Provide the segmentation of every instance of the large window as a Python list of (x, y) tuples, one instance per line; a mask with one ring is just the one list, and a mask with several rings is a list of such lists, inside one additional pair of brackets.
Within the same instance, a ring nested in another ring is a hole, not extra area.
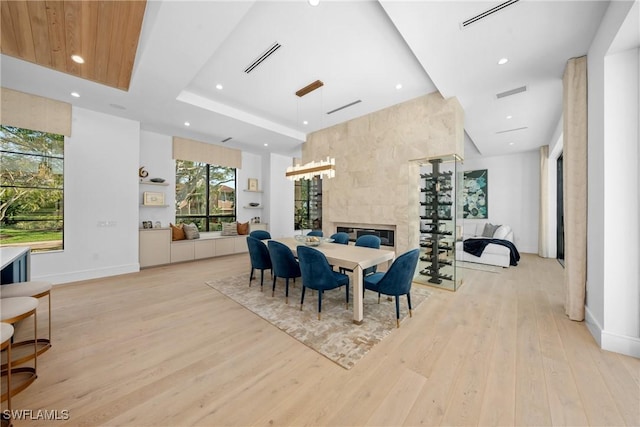
[(63, 249), (63, 196), (64, 136), (60, 135), (9, 126), (0, 126), (0, 169), (1, 173), (0, 186), (0, 246), (29, 245), (34, 252)]
[(217, 231), (221, 230), (223, 222), (236, 222), (236, 169), (190, 161), (176, 160), (176, 223), (195, 223), (200, 231)]

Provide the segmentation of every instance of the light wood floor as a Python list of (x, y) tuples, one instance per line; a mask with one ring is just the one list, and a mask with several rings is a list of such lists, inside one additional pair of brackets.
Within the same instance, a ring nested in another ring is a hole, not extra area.
[(600, 350), (583, 324), (568, 320), (563, 313), (562, 269), (556, 261), (525, 254), (520, 264), (498, 274), (468, 270), (465, 284), (455, 293), (434, 289), (431, 297), (404, 323), (348, 372), (204, 284), (207, 279), (248, 272), (248, 254), (149, 269), (139, 273), (54, 287), (53, 293), (53, 347), (38, 359), (39, 378), (13, 400), (14, 409), (69, 410), (69, 422), (22, 421), (14, 425), (133, 426), (271, 426), (530, 425), (612, 426), (640, 424), (640, 360)]

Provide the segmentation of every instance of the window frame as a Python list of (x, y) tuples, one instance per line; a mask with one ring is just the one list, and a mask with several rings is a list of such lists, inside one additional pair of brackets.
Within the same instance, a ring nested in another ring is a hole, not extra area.
[[(39, 134), (39, 139), (57, 141), (59, 142), (60, 154), (52, 154), (53, 149), (48, 152), (33, 150), (7, 149), (3, 145), (0, 149), (3, 158), (8, 155), (17, 157), (41, 159), (32, 163), (39, 166), (37, 171), (41, 171), (41, 165), (51, 167), (51, 176), (47, 178), (52, 180), (51, 185), (43, 185), (38, 181), (33, 185), (27, 185), (29, 178), (18, 182), (8, 183), (4, 181), (4, 176), (0, 183), (0, 189), (18, 189), (38, 191), (47, 191), (60, 194), (50, 199), (52, 201), (40, 203), (37, 208), (17, 215), (3, 219), (2, 228), (6, 230), (10, 228), (4, 226), (4, 222), (27, 223), (54, 223), (59, 225), (54, 228), (53, 232), (61, 237), (51, 240), (24, 240), (14, 243), (4, 243), (0, 240), (0, 247), (21, 246), (30, 246), (33, 253), (63, 251), (65, 247), (65, 216), (64, 212), (65, 192), (65, 135), (1, 124), (0, 128), (3, 132), (16, 133), (10, 129), (24, 130)], [(41, 232), (52, 231), (48, 228), (37, 229), (24, 228), (26, 235)], [(58, 168), (50, 166), (55, 162), (59, 162)], [(46, 244), (42, 242), (58, 242), (52, 247), (50, 243)], [(55, 170), (60, 170), (59, 174), (55, 174)], [(54, 210), (50, 213), (46, 213), (50, 209)], [(33, 178), (38, 174), (32, 173)]]
[[(211, 231), (211, 222), (220, 224), (227, 222), (237, 222), (237, 168), (212, 164), (210, 163), (187, 160), (176, 159), (176, 187), (174, 188), (175, 196), (175, 220), (176, 224), (184, 223), (199, 222), (202, 224), (198, 229), (205, 232)], [(178, 214), (178, 205), (180, 201), (177, 194), (178, 189), (177, 186), (179, 181), (177, 174), (179, 165), (178, 162), (190, 162), (195, 165), (206, 166), (206, 172), (203, 180), (209, 184), (204, 187), (205, 191), (204, 200), (205, 206), (204, 210), (206, 214), (194, 214), (182, 215)], [(233, 211), (229, 214), (212, 214), (211, 197), (211, 172), (212, 168), (222, 168), (232, 170), (234, 176), (233, 180), (234, 184)], [(214, 219), (219, 221), (212, 221)]]

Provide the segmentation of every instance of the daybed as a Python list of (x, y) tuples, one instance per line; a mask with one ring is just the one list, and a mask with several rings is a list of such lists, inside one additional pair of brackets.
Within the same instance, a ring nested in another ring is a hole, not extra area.
[(465, 224), (463, 228), (463, 241), (456, 242), (456, 260), (506, 267), (512, 265), (516, 265), (520, 258), (520, 256), (514, 244), (514, 236), (510, 226), (506, 225), (502, 225), (496, 226), (489, 223), (485, 224)]

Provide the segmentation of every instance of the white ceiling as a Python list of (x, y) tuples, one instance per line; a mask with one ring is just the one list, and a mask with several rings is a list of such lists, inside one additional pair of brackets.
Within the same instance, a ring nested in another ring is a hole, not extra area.
[[(257, 153), (273, 152), (285, 155), (298, 155), (306, 134), (437, 90), (447, 97), (457, 97), (465, 110), (465, 129), (469, 138), (465, 155), (470, 157), (532, 150), (549, 143), (561, 115), (562, 75), (567, 58), (585, 55), (609, 2), (605, 1), (521, 1), (462, 30), (460, 22), (501, 3), (485, 1), (322, 1), (314, 8), (305, 1), (149, 1), (129, 92), (121, 91), (2, 55), (2, 86), (73, 103), (78, 106), (140, 121), (143, 129), (215, 143), (231, 137), (224, 145)], [(243, 70), (276, 41), (281, 47), (248, 75)], [(299, 99), (294, 92), (316, 80), (324, 81), (324, 86)], [(527, 91), (498, 100), (495, 94), (526, 85)], [(358, 100), (362, 102), (329, 115), (328, 111)], [(502, 56), (510, 59), (506, 65), (496, 65)], [(81, 98), (71, 98), (71, 91), (80, 92)]]

